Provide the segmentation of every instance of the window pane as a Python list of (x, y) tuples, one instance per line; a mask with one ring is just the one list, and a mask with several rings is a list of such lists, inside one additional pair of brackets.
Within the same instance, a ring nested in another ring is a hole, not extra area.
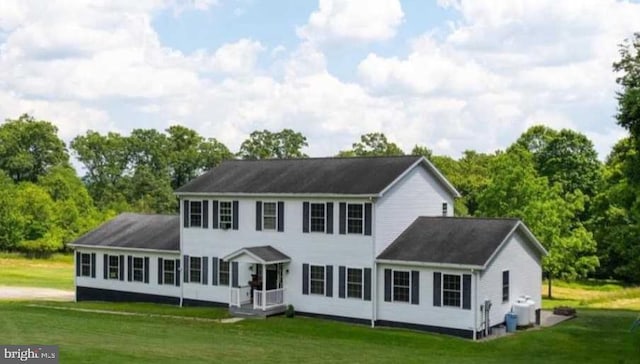
[(313, 203), (310, 206), (310, 232), (325, 232), (325, 204)]
[(362, 234), (363, 230), (363, 204), (348, 204), (347, 209), (347, 233)]
[(447, 306), (460, 307), (461, 303), (461, 277), (458, 275), (452, 275), (444, 274), (443, 279), (442, 300), (443, 306)]
[(347, 297), (352, 298), (362, 298), (362, 269), (358, 269), (348, 268), (347, 271)]
[(324, 277), (325, 273), (324, 270), (325, 266), (310, 266), (310, 293), (315, 294), (324, 294)]
[(277, 211), (275, 202), (264, 202), (263, 205), (263, 230), (276, 230)]
[(143, 280), (143, 258), (138, 257), (134, 257), (133, 260), (133, 280), (136, 281), (142, 282)]
[(198, 283), (201, 282), (201, 258), (199, 257), (190, 257), (190, 282), (194, 282)]
[(222, 285), (229, 285), (229, 268), (230, 264), (228, 261), (224, 261), (220, 260), (219, 263), (219, 284)]
[(82, 255), (81, 253), (81, 258), (79, 263), (81, 266), (81, 276), (91, 276), (91, 255), (89, 254), (83, 253)]
[(109, 256), (109, 279), (119, 279), (119, 257), (117, 256)]
[(175, 284), (174, 276), (175, 274), (175, 262), (172, 260), (164, 260), (163, 263), (164, 268), (163, 277), (164, 275), (163, 282), (164, 284), (168, 284), (172, 285)]
[(228, 229), (232, 227), (232, 203), (229, 201), (222, 201), (219, 205), (219, 216), (220, 228), (224, 229)]
[(410, 285), (409, 276), (410, 276), (408, 271), (393, 271), (393, 300), (403, 302), (409, 302), (410, 292), (409, 283)]
[(202, 225), (202, 202), (200, 201), (191, 201), (190, 204), (190, 226), (193, 227), (201, 227)]

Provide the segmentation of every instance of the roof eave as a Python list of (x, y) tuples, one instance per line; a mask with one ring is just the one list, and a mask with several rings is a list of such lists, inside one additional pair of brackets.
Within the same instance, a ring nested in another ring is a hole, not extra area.
[(419, 159), (410, 166), (387, 186), (378, 194), (381, 197), (392, 188), (418, 165), (424, 163), (429, 171), (435, 176), (437, 181), (444, 186), (446, 190), (452, 194), (454, 198), (460, 198), (461, 195), (455, 188), (429, 160), (424, 157), (420, 157)]
[(94, 249), (105, 250), (116, 250), (135, 251), (152, 252), (165, 253), (174, 254), (178, 254), (181, 252), (178, 250), (166, 250), (160, 249), (138, 248), (125, 247), (107, 246), (99, 246), (93, 245), (77, 244), (73, 243), (71, 244), (67, 244), (67, 246), (74, 248)]
[(376, 198), (382, 195), (378, 193), (356, 194), (321, 193), (275, 193), (271, 192), (259, 193), (231, 192), (179, 192), (177, 191), (173, 193), (178, 197), (193, 196), (214, 196), (237, 197), (257, 197), (255, 196), (264, 197), (320, 197), (324, 198), (328, 197), (349, 198)]
[(524, 232), (526, 237), (532, 242), (534, 247), (540, 251), (542, 256), (549, 254), (546, 249), (542, 245), (522, 221), (518, 220), (516, 224), (505, 237), (502, 241), (487, 260), (483, 266), (483, 269), (486, 269), (492, 262), (518, 228), (522, 228)]
[(446, 263), (432, 262), (410, 261), (406, 260), (384, 259), (377, 258), (376, 263), (389, 264), (408, 266), (418, 266), (438, 268), (450, 268), (454, 269), (477, 270), (481, 270), (485, 268), (482, 265), (464, 264)]

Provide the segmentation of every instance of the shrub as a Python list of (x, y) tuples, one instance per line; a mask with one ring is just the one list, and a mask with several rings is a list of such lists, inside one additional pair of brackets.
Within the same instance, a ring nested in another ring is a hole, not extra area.
[(286, 309), (285, 314), (286, 317), (288, 318), (292, 318), (295, 316), (295, 312), (294, 307), (293, 305), (289, 304)]

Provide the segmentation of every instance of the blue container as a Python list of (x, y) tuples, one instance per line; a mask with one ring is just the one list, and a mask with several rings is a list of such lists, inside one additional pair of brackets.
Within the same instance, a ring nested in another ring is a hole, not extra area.
[(516, 331), (517, 323), (517, 316), (514, 312), (510, 312), (505, 315), (506, 329), (507, 332), (514, 332)]

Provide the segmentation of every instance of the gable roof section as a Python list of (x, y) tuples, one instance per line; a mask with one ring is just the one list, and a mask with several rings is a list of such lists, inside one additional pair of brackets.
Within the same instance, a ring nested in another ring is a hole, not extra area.
[(255, 247), (246, 247), (233, 252), (222, 258), (226, 261), (233, 260), (241, 255), (246, 254), (250, 256), (257, 261), (263, 264), (286, 262), (290, 261), (290, 257), (276, 249), (271, 246), (259, 246)]
[(424, 263), (429, 263), (437, 265), (455, 265), (470, 266), (484, 269), (515, 230), (521, 228), (527, 237), (541, 254), (546, 254), (545, 250), (520, 220), (516, 219), (442, 217), (419, 217), (389, 246), (378, 256), (378, 260), (400, 261)]
[(176, 252), (180, 251), (180, 230), (179, 215), (156, 215), (124, 213), (108, 221), (74, 241), (70, 246), (75, 247), (117, 248), (143, 250), (156, 250)]
[(455, 196), (459, 195), (452, 185), (425, 159), (419, 156), (400, 156), (396, 157), (321, 158), (250, 160), (232, 160), (226, 161), (176, 190), (176, 194), (205, 193), (242, 194), (311, 194), (375, 196), (380, 194), (392, 185), (413, 167), (421, 163), (449, 191)]

